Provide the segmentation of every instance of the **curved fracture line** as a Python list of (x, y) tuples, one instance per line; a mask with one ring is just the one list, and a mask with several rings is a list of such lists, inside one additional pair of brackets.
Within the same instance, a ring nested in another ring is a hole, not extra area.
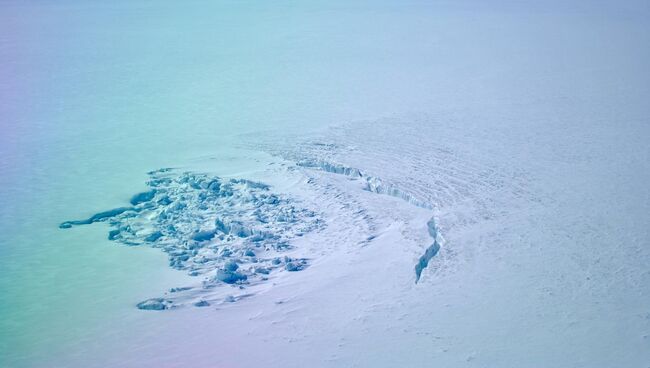
[[(409, 193), (405, 192), (391, 184), (386, 184), (379, 178), (365, 175), (361, 170), (341, 165), (333, 164), (322, 161), (302, 161), (297, 163), (298, 166), (314, 169), (336, 174), (348, 176), (357, 179), (362, 178), (366, 181), (364, 189), (374, 193), (387, 195), (399, 198), (411, 204), (421, 208), (432, 210), (433, 206), (428, 203), (419, 200)], [(434, 217), (431, 217), (427, 224), (428, 232), (434, 241), (425, 251), (425, 252), (419, 259), (415, 266), (416, 279), (415, 282), (417, 284), (421, 276), (422, 271), (427, 267), (430, 261), (440, 250), (440, 245), (437, 240), (437, 230)]]

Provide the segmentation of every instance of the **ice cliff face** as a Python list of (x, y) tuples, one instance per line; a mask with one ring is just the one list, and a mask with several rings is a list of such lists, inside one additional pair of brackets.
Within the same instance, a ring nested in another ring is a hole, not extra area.
[(310, 265), (307, 259), (293, 259), (283, 254), (292, 247), (291, 241), (323, 226), (323, 222), (313, 211), (302, 208), (292, 199), (273, 193), (268, 185), (243, 179), (223, 179), (202, 174), (188, 173), (177, 174), (172, 169), (160, 169), (149, 173), (148, 190), (133, 196), (128, 207), (121, 207), (98, 213), (86, 219), (63, 222), (60, 227), (65, 228), (97, 222), (107, 222), (111, 225), (108, 239), (130, 246), (144, 245), (159, 248), (169, 255), (169, 265), (176, 269), (187, 271), (190, 275), (204, 277), (200, 286), (170, 289), (171, 297), (150, 299), (138, 304), (138, 308), (148, 310), (159, 310), (171, 308), (191, 302), (198, 307), (209, 306), (210, 302), (201, 298), (201, 290), (206, 290), (219, 286), (233, 285), (241, 288), (265, 282), (277, 272), (294, 272), (303, 270)]
[(378, 177), (366, 175), (359, 169), (346, 166), (325, 161), (302, 160), (297, 163), (297, 166), (320, 170), (331, 173), (345, 175), (355, 179), (359, 179), (363, 180), (364, 190), (379, 194), (388, 195), (402, 199), (415, 206), (427, 209), (433, 209), (432, 205), (422, 200), (392, 184), (386, 182)]

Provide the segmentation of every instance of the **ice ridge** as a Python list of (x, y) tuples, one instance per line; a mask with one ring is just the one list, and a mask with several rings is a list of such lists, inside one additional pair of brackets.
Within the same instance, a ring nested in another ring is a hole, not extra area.
[[(432, 210), (433, 206), (429, 203), (418, 199), (411, 194), (390, 183), (388, 183), (377, 177), (367, 175), (359, 169), (339, 164), (317, 160), (301, 160), (296, 163), (297, 166), (313, 169), (346, 176), (363, 181), (363, 189), (374, 193), (386, 195), (399, 198), (415, 206), (426, 209)], [(437, 239), (438, 235), (435, 219), (432, 216), (427, 223), (428, 232), (434, 242), (428, 247), (415, 265), (416, 283), (420, 280), (422, 271), (427, 267), (430, 261), (440, 250), (440, 245)]]

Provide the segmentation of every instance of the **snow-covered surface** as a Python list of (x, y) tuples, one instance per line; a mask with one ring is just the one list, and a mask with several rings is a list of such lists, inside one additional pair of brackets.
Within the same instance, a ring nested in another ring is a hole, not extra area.
[(650, 72), (650, 11), (646, 2), (533, 2), (328, 3), (172, 2), (49, 3), (0, 2), (0, 63), (0, 98), (0, 187), (0, 366), (13, 367), (608, 367), (647, 367), (650, 360), (650, 149)]
[[(602, 180), (602, 172), (583, 165), (596, 158), (600, 169), (618, 170), (597, 144), (583, 147), (589, 159), (572, 156), (576, 150), (564, 151), (562, 145), (547, 146), (547, 140), (560, 141), (565, 131), (538, 132), (537, 141), (518, 144), (524, 133), (513, 129), (499, 133), (475, 130), (471, 138), (455, 140), (461, 129), (421, 115), (403, 119), (393, 119), (333, 127), (300, 137), (265, 135), (263, 139), (241, 138), (242, 147), (263, 149), (274, 155), (253, 177), (270, 183), (253, 187), (282, 192), (310, 210), (296, 219), (308, 226), (316, 215), (323, 225), (290, 242), (292, 256), (307, 260), (310, 266), (300, 272), (272, 271), (268, 282), (237, 282), (236, 286), (208, 280), (197, 293), (169, 293), (176, 307), (193, 303), (204, 312), (190, 312), (198, 308), (166, 311), (169, 320), (199, 320), (216, 331), (199, 330), (189, 346), (162, 339), (178, 357), (177, 365), (188, 359), (200, 365), (253, 365), (263, 359), (273, 366), (312, 361), (318, 366), (428, 366), (434, 361), (446, 366), (537, 366), (537, 362), (560, 366), (598, 366), (631, 365), (648, 359), (650, 316), (647, 307), (650, 253), (646, 246), (647, 189), (638, 193), (640, 201), (624, 196), (612, 201), (602, 185), (580, 185), (581, 191), (574, 191), (573, 184)], [(627, 178), (648, 168), (634, 144), (622, 147), (632, 159), (627, 175), (605, 176), (620, 183), (614, 188), (631, 188)], [(213, 218), (196, 209), (190, 209), (191, 219), (202, 218), (206, 221), (187, 227), (193, 231), (215, 226)], [(247, 342), (230, 354), (211, 355), (211, 350), (234, 342)], [(624, 222), (606, 215), (615, 206), (625, 206), (628, 216)], [(228, 270), (221, 256), (216, 262), (200, 263), (199, 269)], [(231, 209), (212, 198), (217, 207), (206, 212), (225, 217)], [(235, 261), (250, 265), (243, 253), (250, 246), (240, 246)], [(618, 130), (606, 129), (594, 139), (610, 139)], [(531, 151), (555, 165), (531, 161)], [(283, 226), (268, 227), (269, 234), (283, 235)], [(195, 187), (209, 190), (212, 179), (206, 178)], [(421, 131), (430, 131), (438, 140), (421, 139)], [(159, 359), (139, 352), (129, 359)], [(258, 346), (254, 354), (244, 354), (245, 346)], [(584, 170), (579, 178), (572, 173), (580, 167)], [(623, 139), (634, 143), (631, 131)], [(258, 260), (266, 266), (272, 258)], [(612, 356), (611, 350), (627, 353)], [(175, 181), (188, 182), (184, 176)]]

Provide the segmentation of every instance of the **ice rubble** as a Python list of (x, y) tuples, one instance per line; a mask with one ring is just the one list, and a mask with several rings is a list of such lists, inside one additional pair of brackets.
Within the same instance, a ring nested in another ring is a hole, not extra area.
[[(200, 287), (171, 288), (170, 293), (176, 295), (186, 293), (197, 295), (194, 289), (206, 290), (229, 284), (242, 288), (250, 285), (267, 281), (275, 272), (304, 270), (309, 264), (308, 259), (298, 259), (282, 256), (283, 252), (291, 248), (291, 240), (323, 226), (323, 222), (314, 212), (297, 206), (296, 201), (271, 192), (270, 187), (262, 183), (241, 179), (226, 179), (188, 172), (179, 175), (170, 169), (160, 169), (149, 173), (150, 178), (147, 182), (149, 190), (135, 195), (130, 199), (131, 207), (121, 207), (93, 215), (87, 219), (62, 222), (60, 229), (97, 222), (109, 222), (111, 229), (107, 238), (130, 246), (145, 245), (161, 249), (169, 255), (169, 265), (176, 269), (185, 270), (192, 276), (205, 276)], [(183, 298), (153, 298), (139, 303), (136, 307), (146, 310), (164, 310), (183, 304)], [(201, 299), (193, 304), (198, 307), (209, 306), (208, 301)]]

